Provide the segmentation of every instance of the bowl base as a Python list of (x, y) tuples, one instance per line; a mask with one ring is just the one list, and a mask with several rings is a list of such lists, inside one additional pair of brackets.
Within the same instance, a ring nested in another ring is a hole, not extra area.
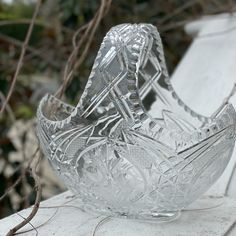
[(101, 205), (93, 205), (89, 204), (86, 202), (81, 201), (81, 198), (77, 198), (76, 200), (78, 204), (84, 211), (92, 213), (96, 213), (102, 215), (106, 215), (110, 217), (114, 217), (124, 219), (128, 219), (138, 221), (146, 222), (161, 223), (168, 222), (176, 220), (180, 217), (181, 213), (181, 210), (171, 211), (165, 211), (161, 212), (157, 210), (155, 211), (150, 211), (146, 210), (146, 212), (144, 212), (138, 211), (134, 213), (135, 212), (121, 211), (123, 210), (117, 211), (116, 209), (106, 208), (102, 208)]
[(151, 212), (147, 214), (129, 215), (131, 214), (121, 213), (117, 214), (116, 216), (120, 218), (124, 218), (133, 220), (149, 222), (160, 223), (168, 222), (173, 221), (179, 218), (181, 213), (179, 212), (181, 211), (176, 211), (174, 212)]

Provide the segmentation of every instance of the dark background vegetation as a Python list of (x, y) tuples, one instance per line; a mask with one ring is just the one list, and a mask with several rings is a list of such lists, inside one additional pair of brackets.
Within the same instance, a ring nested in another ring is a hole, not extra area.
[[(24, 158), (11, 158), (12, 153), (22, 155), (28, 150), (20, 150), (9, 133), (13, 127), (20, 129), (29, 122), (34, 122), (35, 113), (39, 99), (46, 93), (56, 91), (61, 83), (63, 71), (68, 57), (72, 49), (72, 37), (76, 29), (90, 20), (100, 4), (100, 0), (44, 0), (40, 10), (24, 60), (24, 65), (18, 78), (16, 86), (6, 111), (0, 118), (0, 197), (21, 174), (21, 168)], [(236, 6), (236, 0), (113, 0), (110, 10), (100, 24), (89, 50), (88, 55), (79, 70), (75, 72), (72, 82), (66, 91), (64, 99), (73, 104), (77, 102), (86, 82), (97, 51), (104, 36), (111, 26), (126, 22), (136, 23), (141, 22), (148, 22), (157, 26), (162, 36), (168, 68), (171, 74), (191, 42), (191, 38), (184, 33), (183, 27), (185, 23), (205, 15), (234, 11)], [(0, 0), (0, 105), (7, 93), (15, 70), (22, 46), (35, 5), (35, 1), (15, 0), (10, 3)], [(33, 203), (35, 195), (29, 188), (34, 186), (30, 176), (26, 175), (26, 179), (15, 188), (12, 194), (0, 201), (0, 219)], [(46, 179), (45, 184), (51, 192), (47, 194), (43, 189), (43, 198), (46, 198), (63, 190), (59, 183), (51, 182)], [(27, 134), (28, 130), (23, 128), (18, 137), (22, 147), (27, 141)], [(41, 172), (42, 178), (50, 168), (44, 168)]]

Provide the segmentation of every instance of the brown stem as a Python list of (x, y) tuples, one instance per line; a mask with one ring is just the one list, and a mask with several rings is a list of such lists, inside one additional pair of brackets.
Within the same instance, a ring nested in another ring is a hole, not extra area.
[(10, 88), (7, 95), (5, 100), (0, 111), (0, 113), (1, 115), (4, 111), (6, 107), (6, 106), (10, 99), (15, 87), (16, 81), (22, 67), (23, 63), (23, 61), (26, 50), (28, 44), (33, 30), (34, 24), (35, 21), (38, 14), (41, 3), (42, 0), (38, 0), (32, 17), (31, 22), (28, 29), (27, 34), (23, 43), (21, 52), (20, 56), (15, 73), (11, 83)]
[(20, 229), (30, 222), (36, 214), (39, 208), (41, 199), (42, 192), (42, 188), (41, 184), (40, 179), (37, 173), (37, 168), (40, 162), (42, 154), (40, 153), (35, 161), (35, 163), (33, 163), (34, 159), (32, 159), (31, 165), (33, 166), (28, 168), (32, 171), (31, 172), (32, 176), (35, 182), (35, 187), (36, 197), (35, 202), (33, 206), (32, 210), (28, 216), (20, 223), (11, 229), (9, 231), (6, 235), (7, 236), (12, 236)]
[[(74, 49), (71, 54), (69, 58), (65, 67), (64, 75), (62, 84), (59, 89), (56, 93), (55, 96), (61, 97), (71, 81), (71, 79), (75, 69), (78, 69), (79, 67), (83, 62), (87, 54), (93, 38), (96, 31), (102, 19), (107, 13), (112, 1), (113, 0), (102, 0), (101, 5), (92, 20), (87, 24), (82, 27), (84, 28), (79, 28), (74, 35), (73, 40)], [(86, 42), (84, 49), (82, 52), (80, 57), (79, 57), (77, 62), (76, 63), (76, 58), (78, 54), (79, 50), (84, 42)], [(86, 28), (85, 32), (79, 41), (77, 45), (76, 44), (76, 37)]]

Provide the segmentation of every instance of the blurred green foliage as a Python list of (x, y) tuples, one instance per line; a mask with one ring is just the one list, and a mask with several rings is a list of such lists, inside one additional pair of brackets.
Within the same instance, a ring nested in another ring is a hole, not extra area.
[(0, 1), (0, 20), (7, 20), (5, 19), (12, 20), (22, 18), (29, 18), (32, 16), (32, 12), (34, 8), (34, 3), (29, 2), (26, 5), (24, 1), (13, 1), (13, 4), (5, 4), (4, 1)]

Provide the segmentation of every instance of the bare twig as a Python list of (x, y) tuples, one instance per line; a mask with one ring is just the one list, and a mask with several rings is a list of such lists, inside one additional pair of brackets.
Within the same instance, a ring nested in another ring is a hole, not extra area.
[(100, 221), (98, 223), (95, 228), (93, 232), (93, 236), (95, 236), (98, 229), (104, 224), (110, 221), (112, 219), (110, 218), (112, 217), (108, 216), (104, 218)]
[[(64, 92), (67, 85), (68, 85), (69, 81), (73, 74), (73, 65), (75, 62), (79, 49), (85, 40), (87, 36), (88, 32), (88, 29), (87, 29), (84, 34), (79, 41), (78, 45), (76, 46), (69, 57), (65, 67), (63, 78), (63, 80), (62, 84), (58, 90), (55, 95), (59, 97), (61, 97)], [(89, 24), (83, 26), (76, 31), (76, 36), (81, 33), (84, 29), (86, 29)]]
[(104, 1), (104, 6), (102, 3), (101, 8), (101, 10), (100, 10), (98, 15), (96, 21), (94, 21), (94, 24), (89, 35), (89, 37), (84, 50), (81, 56), (77, 62), (76, 61), (75, 68), (78, 69), (80, 65), (81, 65), (85, 58), (88, 52), (88, 50), (90, 46), (95, 33), (99, 25), (99, 24), (109, 8), (111, 3), (111, 1), (107, 0), (109, 1)]
[(29, 168), (31, 172), (33, 178), (35, 182), (36, 199), (31, 212), (30, 213), (23, 221), (14, 227), (8, 232), (6, 236), (12, 236), (20, 229), (31, 221), (36, 214), (39, 208), (40, 203), (41, 199), (42, 192), (42, 188), (41, 184), (40, 179), (37, 173), (37, 169), (41, 159), (42, 154), (41, 153), (37, 156), (37, 160), (33, 158), (30, 162), (30, 164)]
[[(35, 228), (33, 224), (29, 222), (28, 224), (30, 224), (30, 226), (31, 226), (34, 231), (35, 229), (36, 235), (37, 236), (38, 235), (38, 231), (36, 227)], [(16, 214), (25, 220), (27, 219), (19, 213), (17, 212)], [(18, 234), (17, 232), (15, 235)]]
[[(40, 206), (39, 209), (56, 209), (54, 213), (53, 213), (51, 217), (41, 224), (37, 226), (33, 226), (32, 229), (24, 230), (16, 233), (15, 235), (24, 234), (22, 233), (31, 232), (33, 230), (39, 229), (40, 227), (44, 226), (52, 220), (55, 216), (60, 208), (73, 208), (77, 209), (81, 211), (83, 211), (83, 209), (77, 206), (71, 205), (66, 204), (73, 201), (78, 197), (71, 199), (68, 201), (67, 201), (61, 205), (49, 206)], [(101, 216), (96, 216), (93, 218), (97, 218)]]
[(20, 183), (23, 177), (22, 173), (17, 179), (5, 192), (0, 198), (0, 202), (7, 196), (8, 196), (11, 191)]
[[(29, 201), (27, 191), (27, 181), (26, 174), (24, 174), (22, 178), (22, 189), (21, 187), (22, 192), (25, 197), (22, 200), (23, 204), (23, 208), (29, 207)], [(24, 135), (22, 149), (22, 153), (23, 161), (21, 162), (25, 163), (27, 159), (26, 150), (26, 138), (27, 132), (25, 132)], [(24, 165), (22, 165), (22, 168), (21, 170), (23, 173), (24, 169)]]
[(232, 235), (232, 232), (233, 230), (236, 226), (236, 221), (234, 221), (228, 229), (223, 235), (223, 236), (227, 236)]
[[(172, 30), (176, 30), (176, 28), (185, 26), (187, 24), (197, 20), (201, 20), (203, 16), (214, 16), (215, 14), (226, 13), (230, 13), (235, 12), (236, 8), (235, 2), (234, 5), (224, 4), (221, 6), (217, 8), (212, 9), (214, 10), (207, 11), (202, 15), (187, 17), (189, 18), (178, 21), (171, 21), (171, 22), (166, 24), (166, 23), (162, 22), (164, 23), (158, 22), (157, 24), (159, 29), (161, 33)], [(214, 17), (207, 19), (212, 21), (220, 19), (225, 19), (229, 17), (227, 14), (226, 16)], [(235, 17), (232, 13), (231, 17)]]
[[(88, 52), (88, 50), (90, 46), (95, 33), (102, 19), (106, 14), (111, 4), (112, 0), (102, 0), (100, 6), (93, 19), (87, 24), (77, 30), (73, 38), (73, 44), (74, 48), (71, 54), (65, 67), (62, 85), (61, 85), (59, 89), (56, 93), (55, 95), (59, 97), (61, 97), (67, 87), (71, 81), (71, 79), (75, 69), (78, 69), (79, 67), (83, 62)], [(85, 45), (80, 57), (79, 58), (77, 62), (76, 61), (77, 56), (80, 48), (82, 47), (83, 43), (85, 43)], [(77, 36), (84, 30), (85, 30), (85, 32), (78, 42), (78, 44), (76, 44), (76, 40)]]
[[(78, 51), (82, 44), (86, 42), (85, 47), (82, 53), (82, 58), (85, 58), (95, 32), (102, 18), (107, 11), (111, 3), (111, 0), (102, 0), (101, 6), (98, 11), (95, 15), (91, 22), (86, 25), (81, 27), (75, 34), (73, 39), (74, 45), (74, 49), (68, 61), (69, 62), (66, 67), (64, 76), (66, 82), (61, 94), (64, 92), (64, 88), (68, 83), (70, 76), (75, 68), (75, 64)], [(17, 231), (30, 222), (37, 212), (38, 211), (41, 198), (41, 193), (42, 191), (40, 181), (36, 171), (37, 171), (37, 167), (40, 161), (39, 156), (36, 161), (33, 156), (29, 162), (28, 167), (23, 170), (22, 174), (15, 182), (6, 192), (0, 199), (4, 199), (9, 193), (13, 189), (21, 182), (27, 171), (31, 171), (32, 176), (35, 181), (35, 186), (36, 196), (35, 203), (29, 216), (25, 218), (22, 222), (14, 227), (8, 232), (7, 236), (14, 235)], [(22, 45), (22, 49), (19, 61), (18, 62), (17, 68), (12, 81), (6, 100), (2, 107), (1, 112), (3, 112), (13, 92), (16, 81), (22, 65), (25, 53), (33, 27), (39, 8), (41, 1), (39, 0), (37, 3), (35, 11), (31, 21), (30, 27), (29, 27), (25, 41)], [(79, 41), (76, 45), (76, 38), (84, 29), (85, 31), (83, 36)], [(39, 149), (38, 148), (34, 155), (35, 157)], [(80, 64), (84, 59), (80, 59)], [(19, 45), (19, 42), (16, 43)]]
[(84, 25), (77, 29), (73, 36), (72, 41), (73, 47), (76, 48), (77, 46), (77, 38), (81, 33), (82, 31), (86, 30), (89, 25), (89, 22), (85, 24)]
[[(8, 112), (9, 116), (10, 119), (13, 124), (15, 121), (15, 117), (13, 112), (12, 109), (8, 103), (6, 106), (6, 111)], [(4, 94), (0, 91), (0, 103), (3, 103), (5, 100), (5, 98)]]
[[(29, 24), (31, 23), (31, 19), (18, 19), (16, 20), (1, 20), (0, 22), (0, 26), (13, 25), (25, 24)], [(45, 27), (52, 28), (52, 24), (39, 20), (35, 20), (35, 24), (41, 26)], [(61, 25), (62, 31), (64, 31), (65, 33), (72, 34), (75, 32), (72, 29), (62, 26)]]
[[(30, 52), (35, 56), (42, 58), (43, 60), (53, 67), (57, 69), (60, 69), (60, 65), (49, 58), (48, 55), (44, 55), (40, 50), (36, 49), (33, 47), (28, 45), (26, 49), (26, 51)], [(0, 38), (9, 44), (15, 45), (15, 46), (23, 48), (23, 43), (19, 40), (14, 38), (0, 33)]]
[(52, 216), (47, 220), (38, 226), (36, 226), (36, 227), (31, 224), (32, 229), (30, 229), (22, 231), (15, 233), (15, 235), (19, 235), (25, 233), (32, 232), (30, 231), (35, 230), (38, 234), (38, 229), (43, 226), (44, 226), (52, 220), (56, 215), (59, 209), (60, 208), (56, 208), (56, 209)]
[(0, 203), (7, 195), (8, 197), (8, 195), (21, 181), (24, 175), (25, 176), (26, 174), (29, 170), (29, 168), (33, 160), (39, 151), (39, 147), (37, 147), (35, 151), (31, 157), (26, 168), (24, 169), (23, 170), (21, 174), (16, 180), (5, 192), (0, 198)]
[(177, 15), (181, 13), (185, 10), (189, 8), (198, 3), (199, 3), (200, 0), (191, 0), (193, 1), (188, 1), (184, 4), (178, 8), (177, 8), (171, 13), (166, 15), (166, 17), (163, 17), (158, 24), (163, 24), (167, 21), (171, 19)]
[(27, 46), (29, 42), (33, 29), (34, 23), (38, 14), (41, 3), (42, 0), (37, 0), (36, 6), (34, 11), (33, 16), (31, 20), (31, 22), (28, 29), (26, 37), (22, 46), (22, 48), (20, 56), (15, 73), (11, 83), (10, 88), (6, 97), (6, 99), (4, 102), (0, 111), (0, 115), (1, 114), (4, 112), (6, 105), (9, 101), (14, 90), (14, 89), (16, 82), (18, 76), (20, 71), (23, 64), (23, 61)]

